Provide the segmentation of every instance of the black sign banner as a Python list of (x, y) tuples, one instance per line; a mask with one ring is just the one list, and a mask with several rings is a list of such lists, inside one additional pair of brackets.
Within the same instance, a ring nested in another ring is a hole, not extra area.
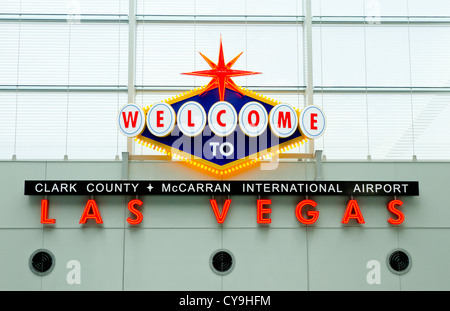
[(356, 196), (419, 196), (419, 183), (415, 181), (293, 181), (275, 180), (268, 181), (246, 180), (221, 181), (207, 180), (92, 180), (69, 180), (65, 181), (55, 180), (26, 180), (24, 194), (29, 195), (333, 195)]

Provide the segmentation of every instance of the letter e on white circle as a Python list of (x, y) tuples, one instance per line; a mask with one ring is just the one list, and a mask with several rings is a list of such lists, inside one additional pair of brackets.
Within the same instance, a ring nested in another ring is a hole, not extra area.
[(175, 126), (176, 120), (176, 115), (174, 109), (168, 104), (163, 102), (159, 102), (151, 106), (147, 114), (146, 123), (150, 133), (158, 137), (164, 137), (169, 135), (173, 130)]
[(299, 128), (302, 134), (306, 137), (310, 139), (315, 139), (320, 137), (324, 133), (326, 126), (326, 120), (325, 115), (321, 109), (317, 106), (312, 105), (306, 107), (300, 112), (299, 121)]

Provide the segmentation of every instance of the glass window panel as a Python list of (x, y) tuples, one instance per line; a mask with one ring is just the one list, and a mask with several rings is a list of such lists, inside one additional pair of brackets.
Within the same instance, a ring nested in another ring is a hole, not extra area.
[[(17, 95), (17, 132), (12, 133), (13, 137), (16, 141), (16, 151), (17, 159), (63, 159), (65, 153), (66, 121), (66, 108), (67, 96), (65, 92), (55, 92), (51, 93), (45, 92), (19, 92)], [(15, 107), (15, 100), (10, 106)]]
[(71, 26), (70, 59), (70, 83), (78, 85), (127, 85), (128, 57), (128, 24), (124, 22), (121, 24), (117, 23), (113, 24), (77, 24)]
[(450, 16), (450, 4), (448, 0), (429, 0), (425, 1), (421, 0), (408, 0), (409, 8), (409, 15), (412, 16)]
[(220, 41), (222, 35), (225, 60), (229, 61), (240, 53), (244, 52), (232, 68), (236, 69), (262, 72), (262, 75), (239, 77), (232, 79), (239, 85), (263, 85), (270, 86), (303, 85), (303, 64), (302, 29), (295, 25), (258, 25), (230, 24), (225, 27), (221, 24), (155, 24), (140, 24), (138, 28), (136, 57), (137, 63), (136, 81), (138, 85), (205, 85), (209, 82), (209, 78), (185, 76), (180, 73), (210, 69), (208, 65), (198, 52), (202, 53), (214, 62), (218, 60)]
[(137, 14), (158, 15), (246, 15), (263, 15), (274, 16), (278, 15), (282, 16), (297, 15), (302, 15), (302, 0), (281, 0), (276, 2), (269, 0), (258, 1), (254, 0), (239, 1), (239, 0), (230, 1), (216, 0), (212, 1), (208, 0), (173, 0), (169, 1), (161, 0), (137, 0)]
[(0, 49), (0, 85), (7, 85), (5, 84), (15, 85), (17, 82), (17, 70), (19, 47), (19, 25), (16, 23), (0, 23), (0, 41), (2, 45)]
[[(8, 115), (7, 122), (2, 122), (2, 130), (0, 136), (1, 151), (0, 158), (10, 158), (14, 152), (14, 140), (16, 140), (16, 151), (17, 159), (62, 159), (66, 153), (66, 145), (69, 159), (112, 159), (126, 149), (126, 138), (118, 132), (116, 119), (119, 107), (127, 102), (127, 97), (125, 93), (109, 92), (56, 92), (35, 91), (31, 92), (22, 91), (17, 94), (17, 133), (14, 129), (15, 122), (16, 92), (0, 92), (2, 103), (0, 107), (2, 117)], [(67, 102), (69, 106), (67, 116)], [(68, 128), (66, 121), (68, 116)]]
[(36, 14), (128, 14), (128, 0), (60, 0), (56, 1), (52, 0), (9, 0), (0, 2), (0, 13), (13, 13)]
[(195, 11), (197, 15), (245, 15), (245, 1), (239, 0), (195, 0)]
[(16, 91), (11, 91), (7, 92), (3, 91), (4, 92), (0, 92), (0, 159), (10, 159), (14, 153), (14, 142), (16, 123), (15, 124), (16, 108)]
[[(68, 24), (62, 24), (54, 23), (50, 24), (40, 23), (24, 23), (20, 24), (20, 41), (18, 65), (19, 67), (19, 85), (64, 85), (68, 83), (69, 41), (69, 29)], [(16, 84), (15, 73), (11, 80), (8, 84)]]
[(381, 16), (407, 16), (408, 0), (365, 0), (364, 6), (365, 12), (365, 16), (371, 17), (375, 18)]
[(262, 74), (247, 77), (248, 85), (275, 86), (291, 86), (304, 85), (303, 60), (303, 29), (301, 25), (291, 24), (275, 24), (271, 25), (248, 25), (247, 38), (247, 69), (253, 71), (262, 72)]
[[(68, 84), (87, 85), (127, 85), (127, 56), (128, 51), (127, 40), (127, 24), (98, 24), (22, 23), (20, 26), (16, 24), (2, 24), (0, 33), (5, 40), (5, 48), (0, 53), (6, 55), (0, 61), (4, 66), (0, 74), (0, 84), (16, 85), (18, 73), (18, 85), (64, 85)], [(17, 36), (17, 40), (11, 39), (10, 31)], [(20, 48), (19, 45), (19, 26), (20, 28)]]
[(435, 159), (446, 160), (450, 159), (450, 122), (447, 121), (450, 120), (450, 94), (444, 93), (422, 93), (413, 95), (414, 129), (415, 152), (419, 160)]
[(372, 86), (410, 86), (410, 67), (408, 41), (408, 31), (407, 27), (399, 26), (370, 26), (365, 28), (366, 34), (367, 76), (367, 85)]
[(449, 94), (443, 93), (367, 93), (367, 110), (366, 107), (366, 93), (326, 93), (322, 94), (318, 92), (314, 97), (315, 103), (323, 108), (327, 116), (327, 130), (324, 136), (316, 141), (315, 148), (323, 150), (328, 159), (365, 159), (368, 153), (374, 160), (387, 159), (411, 160), (414, 154), (421, 160), (441, 160), (450, 158), (450, 127), (447, 121), (450, 117)]
[(338, 1), (334, 0), (311, 0), (311, 10), (313, 16), (364, 16), (364, 4), (363, 0), (342, 0)]
[(315, 16), (450, 16), (450, 6), (447, 0), (431, 0), (427, 1), (419, 0), (342, 0), (338, 1), (332, 0), (312, 0), (312, 14)]
[(367, 95), (368, 117), (369, 139), (369, 151), (372, 159), (412, 159), (413, 153), (413, 129), (411, 109), (411, 97), (410, 93), (372, 93)]
[[(408, 8), (408, 0), (342, 0), (338, 1), (332, 0), (312, 0), (312, 12), (313, 16), (366, 16), (370, 17), (389, 16), (407, 16)], [(417, 0), (417, 2), (428, 3), (421, 0)]]
[(248, 15), (267, 15), (271, 16), (276, 15), (284, 16), (295, 15), (303, 15), (302, 0), (282, 0), (278, 1), (266, 0), (246, 0), (246, 11)]
[(190, 72), (195, 70), (194, 61), (194, 53), (197, 53), (194, 48), (195, 43), (194, 38), (194, 25), (190, 24), (185, 24), (143, 23), (138, 25), (137, 29), (136, 44), (136, 85), (157, 85), (161, 86), (178, 85), (194, 85), (194, 78), (186, 75), (182, 75), (183, 72)]
[(173, 0), (169, 1), (165, 0), (137, 0), (136, 9), (138, 15), (195, 15), (195, 0)]
[(332, 86), (366, 86), (365, 75), (364, 31), (362, 27), (344, 26), (317, 26), (313, 28), (313, 77), (315, 85)]
[(450, 70), (450, 40), (444, 39), (450, 37), (450, 26), (410, 26), (411, 44), (411, 56), (412, 86), (432, 87), (430, 86), (439, 87), (450, 86), (450, 78), (449, 74)]
[[(335, 86), (366, 86), (365, 67), (367, 66), (367, 86), (411, 86), (411, 79), (413, 87), (441, 87), (450, 86), (450, 80), (447, 75), (450, 70), (450, 60), (447, 56), (450, 52), (450, 41), (440, 39), (450, 36), (450, 26), (386, 26), (382, 25), (361, 27), (357, 26), (324, 26), (317, 25), (313, 30), (313, 36), (318, 40), (313, 40), (314, 50), (314, 85)], [(410, 32), (411, 60), (410, 64), (408, 31)], [(364, 57), (367, 53), (367, 64)], [(366, 49), (364, 50), (364, 40), (366, 43)], [(366, 39), (364, 39), (364, 30), (366, 34)]]

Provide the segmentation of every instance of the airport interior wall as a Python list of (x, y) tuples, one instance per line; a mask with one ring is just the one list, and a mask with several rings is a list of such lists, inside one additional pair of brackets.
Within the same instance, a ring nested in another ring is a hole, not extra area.
[[(40, 224), (41, 200), (45, 197), (24, 195), (24, 180), (119, 180), (124, 178), (144, 180), (160, 179), (201, 180), (213, 178), (178, 162), (124, 161), (67, 161), (0, 161), (0, 245), (2, 252), (0, 271), (0, 290), (214, 290), (293, 290), (297, 291), (336, 290), (450, 290), (450, 269), (448, 265), (450, 258), (450, 210), (447, 198), (450, 172), (449, 162), (324, 161), (320, 167), (323, 180), (399, 181), (419, 181), (420, 196), (399, 197), (404, 203), (400, 208), (406, 217), (401, 225), (392, 225), (386, 221), (391, 215), (385, 206), (392, 197), (354, 197), (358, 202), (365, 220), (364, 225), (352, 221), (343, 225), (341, 221), (349, 196), (309, 196), (318, 203), (319, 218), (313, 225), (304, 225), (297, 220), (294, 213), (295, 206), (305, 196), (287, 195), (271, 196), (271, 224), (256, 223), (256, 194), (230, 196), (232, 202), (224, 224), (218, 224), (211, 208), (208, 195), (152, 196), (141, 196), (143, 220), (137, 227), (127, 223), (126, 218), (131, 216), (126, 204), (133, 197), (121, 196), (95, 196), (104, 224), (89, 222), (83, 225), (79, 221), (89, 196), (49, 196), (49, 217), (56, 219), (55, 225)], [(309, 161), (278, 162), (275, 169), (266, 170), (256, 167), (231, 178), (246, 180), (314, 180), (317, 176), (317, 162)], [(48, 250), (55, 256), (55, 266), (51, 273), (41, 276), (32, 273), (29, 264), (31, 253), (40, 248)], [(218, 249), (228, 249), (236, 259), (234, 269), (224, 276), (213, 272), (209, 263), (211, 254)], [(406, 250), (410, 255), (411, 267), (407, 273), (400, 275), (391, 272), (387, 266), (387, 255), (397, 247)], [(78, 275), (77, 282), (70, 282), (76, 267)], [(371, 283), (375, 272), (378, 281)], [(217, 198), (220, 206), (225, 198)]]

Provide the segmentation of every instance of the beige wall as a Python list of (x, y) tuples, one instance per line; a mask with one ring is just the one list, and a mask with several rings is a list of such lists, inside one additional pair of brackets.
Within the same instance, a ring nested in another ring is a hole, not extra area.
[[(61, 180), (89, 179), (93, 180), (122, 179), (124, 172), (131, 179), (204, 179), (212, 178), (179, 163), (155, 162), (131, 162), (127, 165), (119, 161), (79, 162), (69, 161), (47, 162), (6, 161), (0, 163), (0, 245), (2, 252), (2, 264), (0, 268), (0, 290), (355, 290), (450, 290), (448, 262), (450, 258), (450, 209), (446, 196), (449, 184), (450, 164), (445, 162), (324, 162), (322, 168), (323, 180), (398, 181), (402, 180), (419, 181), (420, 196), (416, 197), (402, 197), (405, 222), (398, 226), (391, 225), (386, 221), (391, 215), (385, 207), (391, 197), (356, 197), (365, 219), (365, 224), (350, 223), (344, 226), (341, 221), (349, 197), (322, 196), (310, 197), (318, 202), (319, 220), (309, 227), (299, 223), (294, 214), (295, 204), (305, 198), (300, 196), (272, 196), (272, 224), (262, 225), (256, 222), (256, 196), (231, 196), (232, 203), (224, 224), (217, 223), (209, 202), (210, 196), (140, 196), (144, 204), (141, 208), (144, 218), (141, 224), (133, 227), (126, 222), (126, 218), (133, 215), (127, 210), (127, 203), (132, 197), (118, 196), (95, 196), (104, 224), (88, 222), (85, 226), (78, 223), (89, 196), (49, 196), (49, 217), (57, 220), (53, 226), (40, 224), (40, 197), (24, 196), (24, 181), (36, 179)], [(232, 179), (289, 180), (313, 180), (315, 176), (315, 162), (280, 162), (274, 170), (262, 170), (257, 167)], [(28, 263), (30, 255), (38, 248), (45, 248), (53, 253), (56, 263), (52, 272), (44, 277), (31, 273)], [(222, 276), (213, 273), (209, 265), (210, 256), (216, 249), (228, 249), (235, 257), (235, 266), (230, 274)], [(412, 264), (410, 271), (400, 276), (389, 271), (386, 264), (386, 255), (395, 248), (403, 248), (411, 255)], [(374, 270), (368, 263), (374, 260), (380, 264), (380, 284), (368, 284), (366, 277)], [(79, 273), (81, 284), (69, 284), (66, 277), (75, 272)], [(80, 265), (79, 271), (66, 264), (75, 259)], [(222, 203), (223, 197), (216, 197)]]

